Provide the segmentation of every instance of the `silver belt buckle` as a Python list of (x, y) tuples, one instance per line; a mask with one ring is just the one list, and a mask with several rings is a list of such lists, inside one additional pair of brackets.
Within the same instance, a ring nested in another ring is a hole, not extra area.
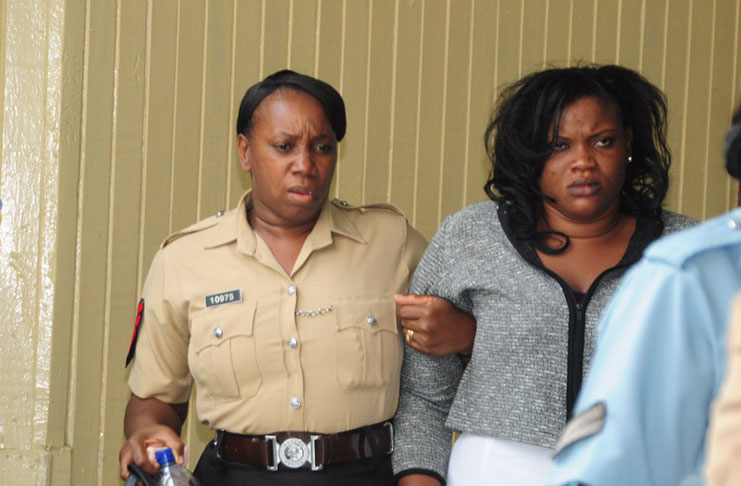
[(389, 449), (386, 454), (390, 454), (394, 452), (394, 429), (393, 425), (391, 421), (388, 421), (383, 424), (383, 426), (388, 428), (389, 430), (389, 445), (390, 443)]
[(270, 471), (278, 471), (278, 464), (282, 464), (288, 468), (297, 469), (310, 462), (312, 471), (318, 471), (323, 469), (323, 464), (316, 464), (316, 441), (322, 436), (318, 435), (311, 435), (310, 443), (306, 443), (302, 440), (298, 438), (288, 438), (279, 444), (275, 435), (266, 435), (265, 440), (272, 443), (273, 456), (274, 462), (266, 468)]

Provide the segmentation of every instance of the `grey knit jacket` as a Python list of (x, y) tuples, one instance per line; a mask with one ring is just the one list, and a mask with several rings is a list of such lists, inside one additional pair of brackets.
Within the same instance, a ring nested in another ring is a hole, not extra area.
[(579, 318), (582, 323), (583, 350), (578, 346), (578, 385), (588, 366), (588, 358), (592, 352), (598, 318), (628, 266), (635, 262), (648, 244), (662, 234), (692, 225), (694, 220), (665, 210), (662, 216), (663, 222), (639, 218), (626, 253), (620, 263), (597, 278), (587, 293), (585, 304), (578, 305), (567, 285), (542, 266), (532, 246), (507, 236), (508, 208), (491, 200), (474, 204), (447, 218), (434, 236), (416, 270), (411, 287), (411, 293), (436, 295), (447, 299), (476, 318), (477, 328), (471, 361), (465, 368), (458, 356), (430, 357), (406, 347), (402, 369), (400, 404), (394, 420), (395, 433), (394, 470), (397, 476), (419, 472), (445, 479), (451, 446), (451, 429), (546, 447), (554, 447), (567, 418), (567, 390), (568, 370), (573, 364), (569, 359), (569, 327)]

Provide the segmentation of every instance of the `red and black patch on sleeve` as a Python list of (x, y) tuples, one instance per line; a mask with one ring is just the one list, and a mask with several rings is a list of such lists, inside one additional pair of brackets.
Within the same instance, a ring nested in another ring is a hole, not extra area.
[(139, 333), (141, 329), (144, 311), (144, 299), (141, 299), (138, 304), (135, 325), (131, 340), (130, 345), (126, 359), (126, 368), (133, 359), (135, 354), (136, 345)]

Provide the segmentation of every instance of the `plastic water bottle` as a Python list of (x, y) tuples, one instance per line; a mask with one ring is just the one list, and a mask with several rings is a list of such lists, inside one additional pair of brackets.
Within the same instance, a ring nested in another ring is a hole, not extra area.
[(200, 484), (190, 471), (184, 467), (177, 464), (174, 458), (174, 454), (170, 448), (166, 448), (155, 452), (156, 459), (160, 466), (159, 472), (155, 475), (155, 486), (200, 486)]

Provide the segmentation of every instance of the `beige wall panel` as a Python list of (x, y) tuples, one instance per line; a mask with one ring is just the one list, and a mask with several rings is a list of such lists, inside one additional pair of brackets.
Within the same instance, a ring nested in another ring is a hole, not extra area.
[(620, 13), (618, 29), (619, 40), (618, 47), (618, 51), (615, 62), (632, 69), (640, 70), (643, 28), (643, 16), (644, 0), (620, 0)]
[(367, 86), (369, 26), (369, 4), (367, 0), (355, 0), (346, 3), (342, 37), (344, 45), (342, 64), (342, 80), (339, 88), (346, 104), (348, 131), (342, 143), (341, 155), (342, 161), (338, 166), (335, 177), (336, 193), (353, 204), (363, 203), (363, 170), (367, 124), (366, 107)]
[(665, 206), (682, 212), (683, 208), (681, 204), (681, 190), (683, 186), (684, 154), (682, 139), (684, 135), (685, 118), (687, 114), (685, 104), (686, 100), (688, 48), (690, 23), (689, 18), (690, 4), (689, 0), (673, 0), (668, 3), (667, 16), (668, 22), (666, 40), (667, 47), (664, 62), (664, 68), (665, 76), (663, 89), (668, 99), (669, 123), (667, 140), (672, 153), (672, 167), (670, 173), (670, 186), (665, 202)]
[(396, 3), (397, 12), (395, 30), (397, 38), (395, 56), (396, 56), (393, 92), (393, 112), (391, 132), (391, 164), (390, 199), (402, 209), (410, 219), (414, 214), (415, 192), (414, 183), (418, 152), (419, 134), (418, 127), (420, 70), (421, 27), (422, 2), (410, 2), (405, 0)]
[(203, 72), (204, 84), (201, 96), (203, 117), (200, 121), (200, 137), (202, 141), (198, 175), (199, 179), (199, 210), (196, 219), (202, 219), (225, 209), (227, 202), (225, 198), (227, 186), (227, 174), (232, 163), (228, 159), (231, 128), (232, 124), (230, 118), (233, 101), (231, 94), (232, 28), (233, 6), (230, 2), (216, 1), (208, 1), (206, 17), (207, 21)]
[(109, 2), (93, 2), (88, 5), (89, 36), (86, 41), (87, 67), (83, 128), (80, 193), (82, 200), (79, 231), (79, 263), (78, 278), (80, 293), (75, 331), (75, 359), (72, 371), (74, 387), (71, 403), (73, 412), (72, 429), (72, 484), (96, 484), (98, 471), (98, 454), (101, 419), (100, 401), (103, 392), (101, 371), (104, 364), (104, 352), (107, 275), (107, 242), (109, 237), (111, 176), (110, 167), (112, 152), (114, 71), (116, 52), (116, 4)]
[(664, 89), (664, 63), (666, 48), (665, 40), (668, 3), (667, 0), (651, 0), (644, 8), (645, 13), (642, 38), (643, 42), (641, 52), (642, 63), (640, 69), (643, 75), (645, 76), (660, 88)]
[(293, 0), (291, 4), (291, 15), (289, 27), (289, 45), (287, 66), (291, 69), (295, 71), (312, 75), (316, 72), (315, 66), (316, 60), (317, 20), (318, 0)]
[(500, 0), (498, 8), (496, 57), (495, 61), (496, 77), (496, 82), (499, 87), (508, 84), (520, 78), (521, 22), (523, 3), (518, 0)]
[(595, 52), (595, 17), (598, 3), (594, 0), (572, 0), (572, 12), (570, 29), (571, 33), (570, 40), (570, 52), (569, 57), (572, 64), (583, 64), (592, 62)]
[(173, 142), (174, 152), (171, 170), (171, 178), (170, 223), (169, 232), (181, 229), (191, 224), (198, 219), (199, 173), (202, 139), (202, 115), (205, 102), (202, 97), (204, 92), (204, 65), (206, 30), (206, 11), (204, 2), (181, 0), (179, 4), (177, 55), (177, 78), (175, 87), (176, 107), (174, 126), (175, 133)]
[(702, 218), (728, 211), (730, 195), (736, 196), (738, 186), (727, 175), (725, 170), (722, 137), (730, 123), (732, 111), (731, 107), (737, 101), (734, 97), (733, 84), (722, 87), (729, 80), (733, 80), (735, 75), (733, 62), (730, 62), (739, 40), (736, 33), (736, 6), (733, 2), (714, 0), (714, 18), (712, 28), (712, 67), (709, 78), (708, 102), (706, 106), (713, 113), (721, 114), (728, 109), (729, 116), (707, 117), (707, 152), (700, 157), (707, 161), (706, 179), (704, 183), (705, 201)]
[(547, 65), (563, 66), (568, 64), (569, 57), (569, 43), (570, 35), (569, 31), (571, 12), (571, 4), (570, 0), (544, 0), (547, 4), (546, 37), (545, 51)]
[(239, 109), (239, 104), (247, 89), (261, 79), (260, 67), (261, 37), (261, 20), (262, 4), (261, 0), (237, 0), (232, 28), (234, 41), (232, 66), (232, 105), (230, 109), (231, 114), (229, 130), (230, 138), (229, 146), (231, 163), (228, 202), (228, 207), (234, 207), (242, 194), (250, 185), (249, 175), (242, 171), (236, 151), (236, 121)]
[[(116, 32), (117, 31), (113, 97), (115, 118), (110, 162), (111, 182), (109, 233), (106, 244), (106, 307), (104, 319), (94, 324), (104, 326), (102, 368), (101, 419), (98, 474), (105, 485), (115, 481), (115, 473), (118, 463), (118, 454), (123, 438), (121, 427), (124, 411), (121, 406), (129, 397), (123, 370), (136, 309), (139, 250), (139, 217), (131, 217), (142, 213), (140, 208), (144, 141), (145, 86), (147, 7), (145, 2), (124, 2), (118, 5)], [(77, 421), (85, 420), (85, 416), (78, 416)]]
[(423, 14), (420, 93), (419, 116), (418, 120), (419, 130), (418, 162), (415, 183), (416, 198), (414, 220), (415, 227), (429, 240), (439, 225), (440, 216), (437, 211), (439, 207), (440, 195), (439, 190), (441, 155), (441, 141), (444, 134), (442, 124), (445, 53), (445, 36), (440, 33), (445, 32), (446, 20), (446, 3), (439, 1), (425, 1), (423, 5)]
[[(171, 211), (172, 169), (177, 148), (175, 136), (178, 125), (191, 122), (185, 118), (179, 121), (176, 115), (176, 99), (180, 85), (178, 55), (179, 0), (159, 0), (149, 4), (150, 21), (147, 65), (146, 92), (145, 158), (143, 162), (142, 211), (139, 217), (140, 225), (140, 253), (138, 265), (137, 292), (142, 287), (146, 272), (157, 248), (166, 235), (171, 232)], [(133, 320), (128, 327), (133, 330)]]
[[(475, 0), (473, 6), (471, 41), (471, 58), (469, 96), (469, 113), (467, 134), (466, 157), (465, 203), (469, 204), (486, 198), (483, 187), (490, 170), (490, 164), (484, 149), (484, 133), (488, 124), (491, 109), (496, 94), (494, 84), (494, 63), (488, 61), (496, 50), (496, 7), (495, 2)], [(531, 59), (534, 64), (542, 62), (543, 35), (539, 35), (533, 32), (531, 36), (526, 27), (524, 31), (526, 38), (538, 38), (537, 43), (540, 47), (540, 51), (534, 46), (532, 50), (523, 51), (524, 66), (527, 71)], [(525, 19), (532, 16), (526, 12)]]
[[(741, 0), (387, 0), (151, 0), (106, 2), (75, 0), (0, 0), (0, 134), (0, 195), (5, 205), (0, 216), (0, 249), (33, 248), (38, 254), (23, 255), (14, 263), (28, 278), (6, 293), (27, 301), (22, 309), (0, 306), (2, 322), (53, 319), (54, 327), (25, 328), (0, 341), (5, 393), (0, 401), (18, 426), (1, 430), (0, 484), (9, 471), (28, 470), (29, 481), (57, 486), (116, 484), (117, 453), (123, 439), (121, 421), (128, 390), (123, 365), (143, 278), (163, 237), (234, 203), (250, 182), (236, 161), (234, 127), (238, 106), (246, 88), (269, 73), (287, 67), (323, 78), (342, 92), (348, 108), (348, 135), (340, 146), (341, 158), (332, 192), (354, 203), (388, 201), (399, 205), (429, 239), (443, 218), (464, 205), (485, 198), (482, 188), (489, 170), (482, 139), (495, 94), (505, 84), (546, 64), (561, 66), (583, 61), (619, 62), (639, 69), (667, 92), (670, 109), (670, 144), (675, 158), (668, 206), (700, 218), (709, 218), (736, 202), (737, 186), (722, 169), (722, 140), (733, 106), (741, 100)], [(8, 13), (24, 7), (47, 19), (34, 40), (47, 43), (33, 59), (58, 55), (53, 22), (64, 7), (64, 72), (26, 72), (20, 95), (9, 88), (19, 81), (19, 65), (6, 56), (16, 35), (6, 21)], [(23, 141), (9, 121), (21, 105), (28, 124), (44, 131), (55, 110), (61, 110), (58, 184), (47, 172), (55, 169), (55, 135), (45, 135), (43, 143)], [(194, 406), (184, 434), (194, 459), (211, 433), (197, 422)], [(22, 454), (7, 448), (31, 442), (46, 452)], [(46, 251), (44, 231), (57, 233), (57, 251)], [(27, 206), (22, 215), (10, 203), (17, 193)], [(7, 163), (11, 153), (23, 153), (25, 164)], [(11, 358), (26, 348), (32, 361)], [(46, 216), (58, 208), (58, 222)], [(53, 307), (42, 295), (53, 295)]]
[(596, 14), (594, 22), (595, 35), (594, 44), (594, 62), (601, 63), (615, 63), (619, 48), (617, 43), (618, 37), (618, 26), (616, 21), (619, 19), (620, 11), (620, 0), (597, 0), (596, 5)]
[(392, 114), (392, 92), (394, 60), (393, 44), (395, 37), (394, 33), (395, 7), (393, 0), (383, 2), (371, 2), (369, 11), (370, 35), (368, 50), (368, 79), (366, 83), (365, 106), (366, 120), (366, 140), (363, 161), (363, 200), (367, 202), (389, 201), (390, 151), (390, 121)]
[(446, 80), (444, 96), (444, 117), (441, 179), (439, 183), (440, 193), (438, 226), (444, 217), (460, 209), (465, 204), (465, 173), (464, 168), (468, 162), (464, 160), (467, 132), (468, 104), (471, 52), (470, 30), (472, 10), (470, 2), (457, 2), (448, 19), (447, 61), (445, 70)]
[(270, 74), (278, 70), (286, 68), (288, 60), (288, 49), (291, 2), (291, 0), (263, 0), (262, 51), (262, 57), (261, 61), (262, 71), (262, 77)]
[(689, 44), (687, 97), (684, 105), (685, 115), (683, 154), (683, 172), (680, 189), (682, 196), (680, 210), (685, 213), (698, 219), (703, 219), (705, 197), (707, 188), (698, 187), (697, 183), (706, 181), (707, 165), (705, 158), (708, 149), (707, 128), (708, 120), (707, 105), (708, 107), (712, 67), (712, 52), (713, 2), (696, 2), (691, 2)]

